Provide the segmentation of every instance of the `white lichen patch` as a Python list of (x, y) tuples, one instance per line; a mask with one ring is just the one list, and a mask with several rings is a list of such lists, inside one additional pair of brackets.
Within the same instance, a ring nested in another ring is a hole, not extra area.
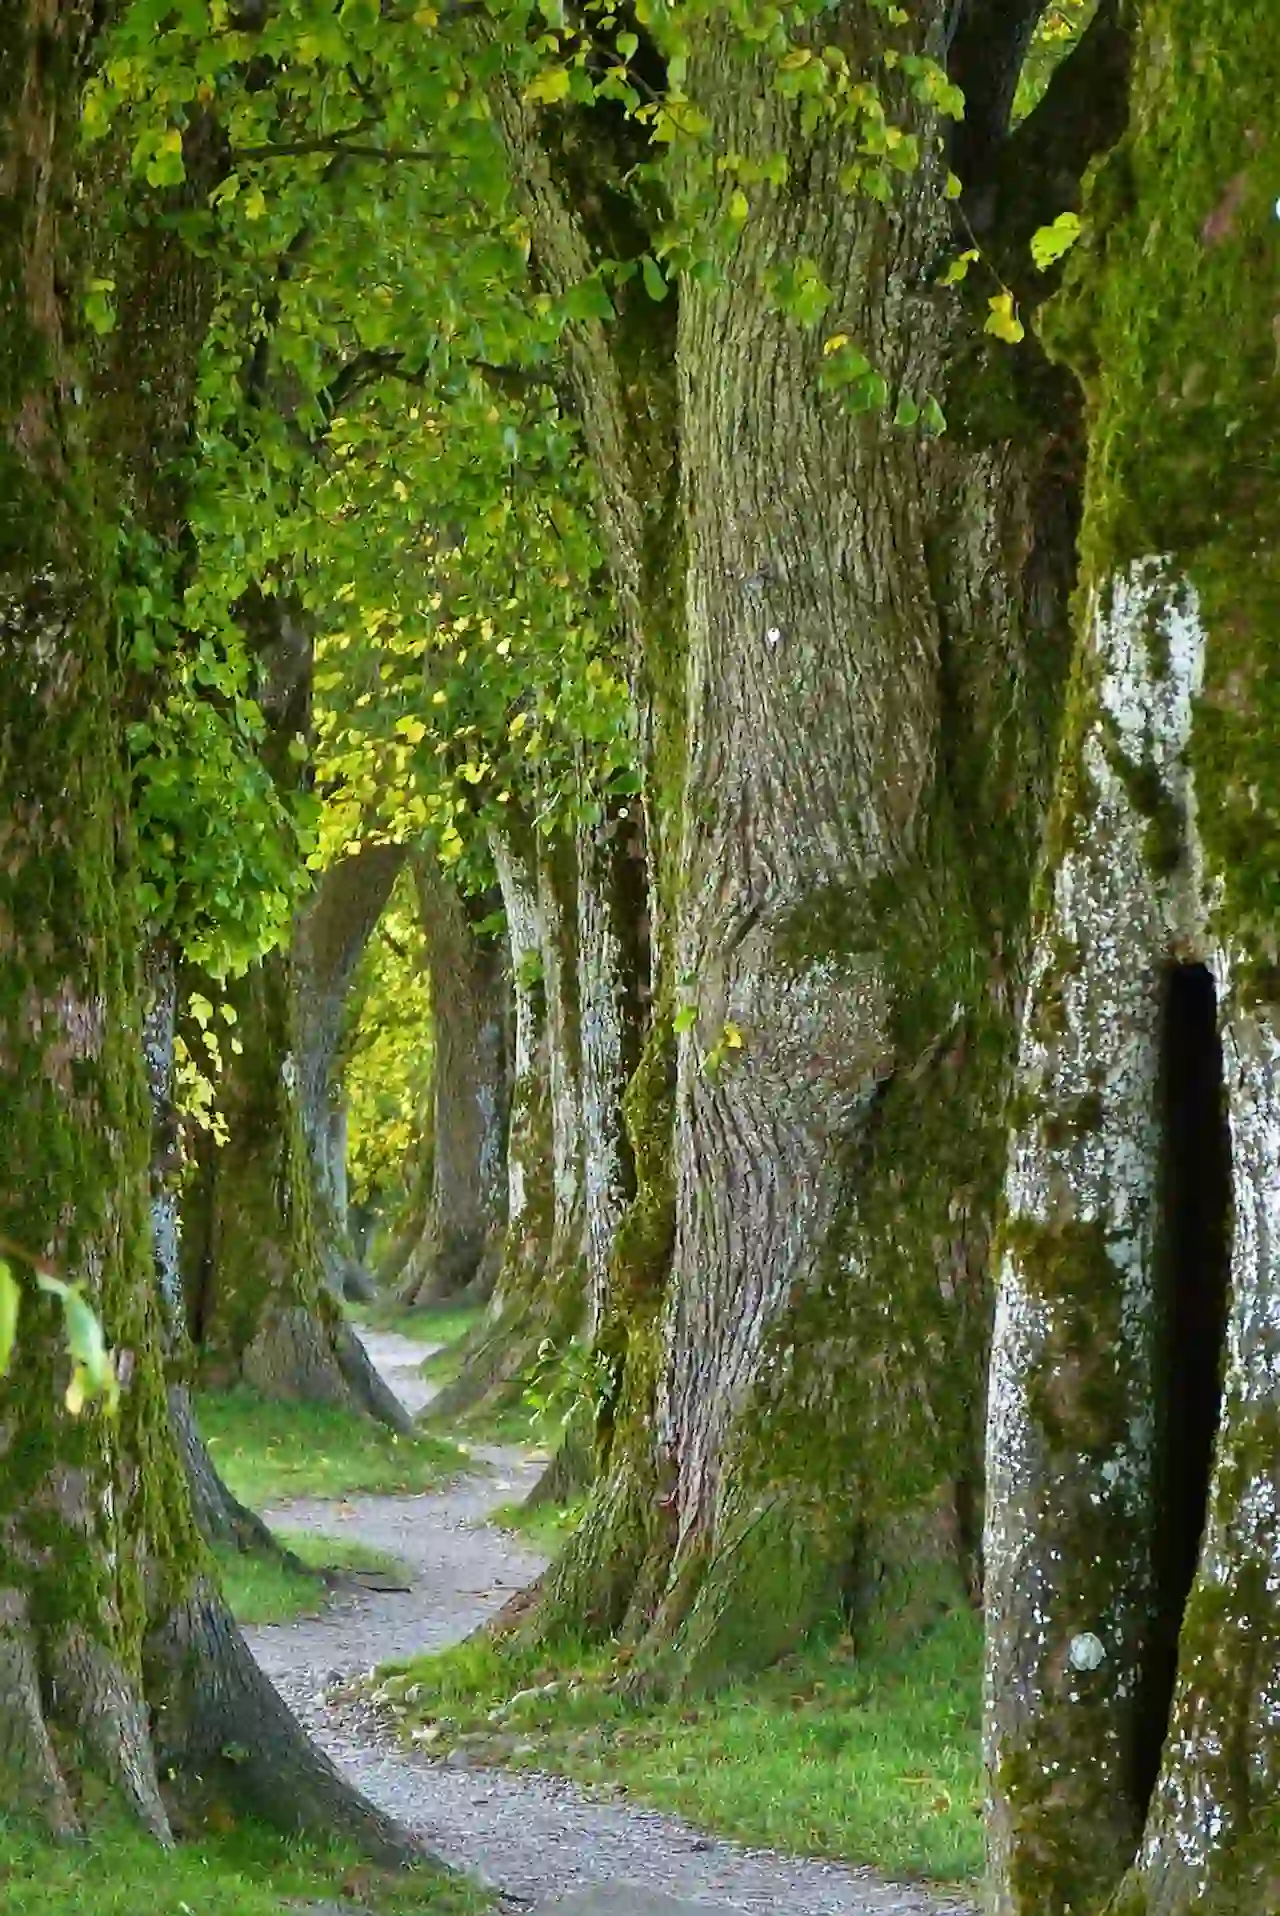
[[(993, 1777), (1013, 1754), (1034, 1778), (1042, 1735), (1064, 1771), (1027, 1786), (1043, 1812), (1054, 1803), (1065, 1855), (1077, 1841), (1080, 1804), (1122, 1798), (1128, 1786), (1126, 1721), (1139, 1691), (1139, 1663), (1152, 1590), (1156, 1497), (1153, 1408), (1159, 1332), (1153, 1265), (1160, 1192), (1159, 1070), (1165, 976), (1171, 962), (1209, 953), (1188, 752), (1203, 669), (1204, 637), (1193, 592), (1162, 559), (1135, 564), (1096, 596), (1081, 682), (1093, 695), (1065, 749), (1063, 790), (1072, 803), (1034, 952), (1020, 1048), (1020, 1096), (1027, 1115), (1011, 1139), (1006, 1191), (1009, 1225), (999, 1284), (989, 1401), (986, 1547), (989, 1638), (986, 1746)], [(996, 1801), (991, 1827), (998, 1876), (1015, 1842), (1019, 1808)], [(1181, 828), (1177, 857), (1152, 858), (1152, 801)]]

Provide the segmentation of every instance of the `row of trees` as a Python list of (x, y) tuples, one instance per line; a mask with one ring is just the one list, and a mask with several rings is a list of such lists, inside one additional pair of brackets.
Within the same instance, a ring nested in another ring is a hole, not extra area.
[[(1274, 623), (1276, 36), (1265, 7), (1176, 0), (1046, 9), (1036, 0), (919, 0), (915, 8), (403, 9), (360, 1), (118, 6), (109, 36), (72, 0), (26, 0), (0, 49), (5, 327), (0, 625), (5, 647), (3, 1231), (21, 1286), (21, 1359), (1, 1387), (0, 1758), (62, 1823), (97, 1770), (164, 1828), (158, 1776), (269, 1796), (330, 1820), (339, 1785), (263, 1693), (215, 1593), (191, 1495), (208, 1484), (182, 1389), (192, 1370), (350, 1401), (392, 1418), (335, 1302), (351, 1274), (330, 1090), (358, 960), (397, 880), (418, 888), (435, 1022), (430, 1163), (398, 1281), (416, 1298), (495, 1288), (452, 1405), (511, 1387), (546, 1336), (590, 1346), (592, 1495), (526, 1629), (624, 1634), (641, 1682), (699, 1684), (773, 1657), (828, 1611), (910, 1571), (987, 1605), (993, 1894), (1002, 1913), (1266, 1908), (1277, 1884), (1276, 1643), (1274, 812), (1267, 648)], [(185, 1175), (181, 1282), (175, 1275), (167, 1003), (195, 1056), (221, 1025), (218, 1123)], [(107, 1329), (119, 1407), (63, 1405), (64, 1336), (40, 1274), (76, 1279)]]

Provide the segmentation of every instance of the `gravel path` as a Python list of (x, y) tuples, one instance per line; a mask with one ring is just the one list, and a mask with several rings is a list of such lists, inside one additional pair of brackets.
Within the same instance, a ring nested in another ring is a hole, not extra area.
[[(441, 1762), (399, 1750), (369, 1707), (327, 1695), (328, 1688), (383, 1661), (445, 1646), (469, 1634), (542, 1569), (545, 1559), (483, 1520), (493, 1506), (523, 1496), (543, 1465), (515, 1448), (477, 1446), (470, 1452), (480, 1470), (433, 1494), (298, 1501), (266, 1513), (270, 1523), (351, 1536), (392, 1554), (406, 1567), (405, 1590), (361, 1590), (337, 1599), (323, 1616), (245, 1632), (259, 1662), (310, 1731), (366, 1795), (422, 1837), (434, 1851), (499, 1889), (510, 1909), (597, 1884), (632, 1885), (710, 1901), (719, 1909), (783, 1916), (940, 1916), (969, 1907), (914, 1887), (886, 1883), (871, 1873), (813, 1859), (792, 1858), (705, 1836), (679, 1818), (590, 1794), (565, 1778), (467, 1767), (459, 1752)], [(393, 1333), (361, 1333), (375, 1363), (412, 1411), (420, 1410), (433, 1393), (417, 1369), (427, 1350)]]

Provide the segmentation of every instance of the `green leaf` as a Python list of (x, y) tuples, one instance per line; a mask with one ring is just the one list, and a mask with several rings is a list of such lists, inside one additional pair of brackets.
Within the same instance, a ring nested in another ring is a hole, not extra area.
[(640, 260), (644, 286), (650, 298), (658, 303), (666, 299), (669, 289), (667, 281), (651, 254), (645, 253)]
[(690, 1032), (696, 1022), (697, 1014), (696, 1007), (687, 1005), (682, 1007), (676, 1012), (673, 1022), (674, 1031), (680, 1035)]
[(946, 431), (947, 423), (942, 407), (934, 394), (927, 394), (921, 409), (921, 425), (931, 432), (940, 434)]
[(940, 283), (945, 286), (959, 284), (966, 278), (970, 265), (981, 257), (977, 248), (968, 248), (952, 261), (942, 276)]
[(563, 101), (570, 93), (570, 75), (567, 67), (558, 66), (549, 68), (534, 77), (525, 89), (524, 97), (527, 103), (550, 105)]
[(1082, 229), (1080, 216), (1073, 212), (1064, 212), (1049, 224), (1038, 229), (1031, 238), (1031, 250), (1034, 262), (1040, 271), (1045, 271), (1065, 255), (1079, 240)]

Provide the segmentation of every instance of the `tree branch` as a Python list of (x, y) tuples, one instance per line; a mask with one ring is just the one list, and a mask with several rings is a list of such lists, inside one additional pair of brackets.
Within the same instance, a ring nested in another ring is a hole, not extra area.
[(965, 95), (965, 114), (953, 137), (954, 166), (966, 186), (976, 185), (988, 176), (993, 160), (1007, 138), (1018, 80), (1045, 0), (961, 0), (947, 63), (950, 77)]
[(1056, 68), (1042, 101), (1003, 144), (985, 204), (976, 205), (970, 215), (981, 237), (984, 221), (1002, 267), (1015, 291), (1027, 285), (1032, 297), (1041, 297), (1053, 284), (1044, 275), (1032, 274), (1028, 249), (1032, 234), (1059, 214), (1079, 207), (1084, 173), (1093, 159), (1116, 144), (1126, 127), (1132, 39), (1126, 0), (1104, 0), (1074, 51)]

